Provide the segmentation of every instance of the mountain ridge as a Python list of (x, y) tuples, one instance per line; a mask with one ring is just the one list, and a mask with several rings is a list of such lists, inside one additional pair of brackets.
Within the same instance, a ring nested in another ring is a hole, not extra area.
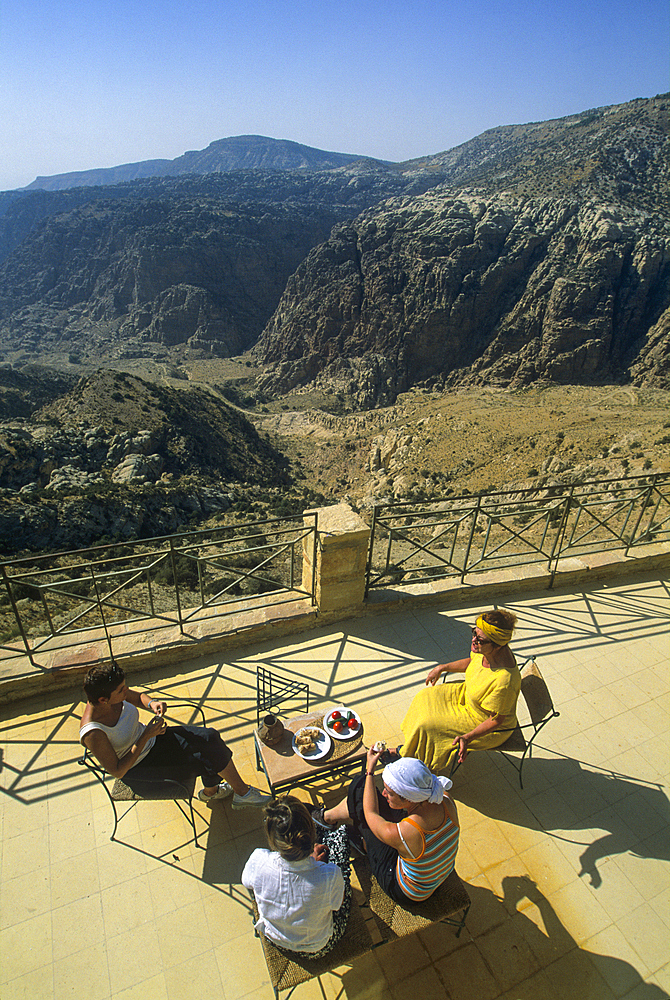
[[(324, 169), (252, 169), (140, 179), (111, 186), (29, 191), (0, 199), (0, 361), (18, 365), (32, 361), (91, 369), (103, 364), (124, 364), (143, 358), (174, 363), (187, 356), (228, 357), (253, 350), (248, 362), (263, 367), (258, 386), (265, 393), (283, 393), (321, 381), (344, 393), (348, 406), (381, 406), (416, 382), (572, 380), (634, 380), (665, 385), (668, 378), (670, 255), (670, 159), (668, 94), (525, 126), (502, 126), (447, 152), (399, 166), (360, 160)], [(278, 141), (252, 136), (264, 156)]]
[(188, 151), (173, 159), (153, 159), (114, 166), (39, 177), (21, 190), (59, 190), (82, 186), (97, 186), (152, 177), (172, 177), (187, 174), (201, 174), (254, 169), (277, 170), (330, 170), (362, 160), (383, 164), (367, 156), (326, 151), (289, 140), (256, 135), (241, 135), (215, 140), (204, 149)]

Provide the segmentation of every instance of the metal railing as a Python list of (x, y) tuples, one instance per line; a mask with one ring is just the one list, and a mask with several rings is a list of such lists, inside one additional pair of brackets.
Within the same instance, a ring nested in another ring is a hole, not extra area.
[(590, 481), (568, 486), (553, 485), (524, 490), (462, 496), (440, 501), (418, 501), (375, 506), (367, 570), (366, 590), (451, 577), (463, 579), (470, 573), (537, 563), (546, 565), (552, 584), (559, 560), (614, 549), (624, 550), (626, 555), (648, 544), (670, 539), (670, 474)]
[(212, 529), (187, 532), (139, 542), (112, 544), (46, 555), (31, 556), (0, 563), (0, 614), (4, 619), (0, 648), (31, 655), (56, 636), (75, 636), (102, 627), (110, 640), (108, 626), (153, 621), (178, 626), (182, 634), (187, 623), (234, 614), (243, 600), (246, 609), (258, 604), (279, 604), (305, 597), (315, 601), (315, 573), (306, 590), (303, 584), (303, 545), (312, 546), (312, 566), (316, 566), (317, 513), (290, 518), (270, 519)]

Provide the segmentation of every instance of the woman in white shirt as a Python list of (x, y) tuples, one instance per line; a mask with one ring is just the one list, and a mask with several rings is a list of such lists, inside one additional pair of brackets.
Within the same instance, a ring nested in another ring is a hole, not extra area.
[(242, 883), (254, 893), (259, 913), (256, 929), (280, 948), (317, 958), (329, 952), (345, 932), (349, 914), (351, 897), (348, 840), (345, 827), (324, 834), (325, 845), (317, 843), (316, 829), (310, 813), (304, 803), (287, 794), (275, 800), (264, 808), (264, 820), (269, 849), (256, 849), (247, 861), (242, 874)]

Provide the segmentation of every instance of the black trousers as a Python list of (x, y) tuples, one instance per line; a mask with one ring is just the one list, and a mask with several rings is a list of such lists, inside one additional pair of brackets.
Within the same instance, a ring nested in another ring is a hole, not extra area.
[(214, 729), (192, 726), (169, 727), (165, 733), (156, 737), (154, 745), (146, 756), (127, 773), (127, 777), (141, 780), (143, 770), (169, 769), (176, 770), (195, 770), (201, 778), (205, 787), (214, 787), (220, 783), (220, 773), (230, 763), (233, 753)]
[[(406, 904), (409, 900), (398, 884), (396, 873), (398, 853), (394, 848), (379, 840), (370, 830), (366, 822), (363, 807), (363, 794), (366, 777), (364, 773), (353, 780), (347, 795), (347, 807), (355, 827), (364, 838), (371, 870), (384, 892), (398, 903)], [(385, 799), (376, 788), (379, 813), (388, 822), (399, 822), (408, 814), (403, 810), (393, 810)]]

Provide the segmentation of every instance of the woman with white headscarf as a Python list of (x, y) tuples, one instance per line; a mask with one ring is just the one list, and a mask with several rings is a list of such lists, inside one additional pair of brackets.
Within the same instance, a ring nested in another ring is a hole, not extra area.
[(455, 804), (446, 792), (452, 784), (448, 778), (434, 776), (421, 761), (410, 758), (400, 758), (387, 765), (382, 772), (383, 792), (378, 792), (373, 775), (382, 753), (370, 749), (367, 754), (366, 773), (354, 780), (345, 799), (331, 809), (316, 808), (313, 812), (314, 823), (330, 830), (342, 823), (347, 823), (353, 845), (366, 849), (372, 871), (383, 890), (392, 898), (401, 903), (426, 899), (444, 882), (453, 869), (459, 841), (459, 823)]

